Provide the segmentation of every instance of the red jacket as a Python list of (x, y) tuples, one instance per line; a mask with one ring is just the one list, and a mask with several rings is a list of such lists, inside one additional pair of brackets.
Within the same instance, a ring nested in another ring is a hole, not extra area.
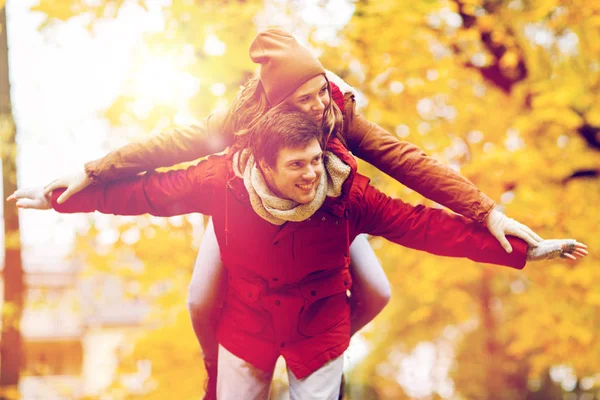
[(476, 261), (504, 265), (520, 269), (525, 265), (527, 245), (521, 240), (510, 238), (514, 252), (508, 255), (494, 237), (478, 224), (458, 215), (422, 206), (412, 206), (386, 196), (370, 185), (367, 178), (356, 173), (356, 161), (337, 140), (332, 140), (329, 148), (353, 167), (339, 198), (327, 198), (323, 206), (310, 218), (302, 222), (289, 222), (281, 226), (272, 225), (258, 216), (251, 207), (242, 180), (234, 176), (229, 155), (213, 156), (186, 170), (147, 174), (143, 176), (91, 187), (75, 195), (62, 205), (56, 203), (59, 192), (53, 193), (53, 207), (59, 212), (90, 212), (95, 210), (122, 215), (149, 214), (167, 216), (197, 212), (212, 216), (224, 266), (228, 269), (228, 291), (218, 333), (219, 342), (235, 355), (264, 370), (271, 370), (277, 358), (282, 355), (295, 376), (301, 379), (344, 352), (350, 340), (350, 320), (347, 291), (352, 286), (349, 270), (349, 244), (360, 233), (379, 235), (404, 246), (450, 257), (466, 257)]

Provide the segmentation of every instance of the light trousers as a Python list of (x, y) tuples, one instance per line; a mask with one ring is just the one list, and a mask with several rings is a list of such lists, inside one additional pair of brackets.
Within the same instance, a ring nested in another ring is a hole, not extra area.
[[(229, 352), (229, 351), (219, 344), (218, 363), (217, 400), (268, 400), (273, 375), (273, 371), (264, 372)], [(330, 361), (310, 375), (302, 379), (297, 379), (292, 372), (288, 369), (290, 400), (338, 400), (343, 370), (343, 354), (337, 358)]]

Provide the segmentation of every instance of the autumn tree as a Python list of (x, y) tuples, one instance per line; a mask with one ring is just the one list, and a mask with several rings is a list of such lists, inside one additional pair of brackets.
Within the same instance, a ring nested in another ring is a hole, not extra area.
[[(4, 239), (5, 243), (3, 276), (4, 288), (4, 298), (2, 308), (2, 330), (0, 340), (0, 398), (14, 398), (19, 381), (21, 367), (23, 359), (20, 323), (24, 298), (24, 283), (18, 215), (17, 209), (3, 199), (4, 221)], [(0, 139), (2, 166), (3, 194), (13, 193), (17, 189), (16, 150), (16, 130), (12, 115), (10, 93), (8, 53), (6, 19), (6, 10), (2, 1), (0, 13)]]

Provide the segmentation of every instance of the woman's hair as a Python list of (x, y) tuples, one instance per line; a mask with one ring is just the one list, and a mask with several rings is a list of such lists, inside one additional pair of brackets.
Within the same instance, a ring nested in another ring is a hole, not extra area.
[[(227, 111), (222, 128), (226, 137), (241, 136), (249, 129), (257, 123), (260, 119), (270, 108), (265, 92), (258, 77), (252, 77), (247, 82), (237, 93)], [(236, 141), (239, 137), (235, 137)]]
[(322, 125), (324, 134), (324, 145), (326, 145), (327, 141), (331, 138), (337, 137), (346, 148), (347, 146), (345, 139), (342, 133), (343, 131), (343, 116), (341, 111), (337, 104), (333, 99), (332, 94), (331, 85), (328, 79), (326, 77), (330, 101), (329, 106), (325, 109), (322, 121)]
[[(259, 78), (254, 76), (243, 86), (235, 97), (226, 114), (222, 129), (226, 137), (234, 136), (234, 142), (239, 146), (243, 148), (248, 147), (248, 139), (246, 133), (255, 126), (266, 113), (272, 109), (282, 109), (289, 111), (291, 106), (288, 99), (271, 108)], [(324, 145), (330, 138), (337, 137), (345, 146), (346, 144), (342, 134), (343, 130), (343, 117), (341, 112), (331, 95), (331, 85), (327, 79), (328, 90), (330, 102), (324, 113), (322, 121), (322, 127), (324, 135)]]

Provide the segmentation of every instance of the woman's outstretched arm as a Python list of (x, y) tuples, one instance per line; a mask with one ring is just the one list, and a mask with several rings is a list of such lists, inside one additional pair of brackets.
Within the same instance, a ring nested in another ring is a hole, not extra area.
[(433, 158), (428, 156), (418, 147), (406, 141), (401, 141), (381, 127), (367, 120), (355, 110), (354, 96), (347, 92), (344, 107), (344, 124), (349, 148), (356, 156), (368, 162), (406, 186), (426, 197), (472, 220), (485, 225), (506, 251), (511, 253), (512, 247), (505, 235), (511, 235), (521, 238), (534, 247), (543, 239), (525, 225), (507, 217), (495, 209), (495, 203), (472, 183), (457, 172)]
[(93, 183), (107, 182), (132, 176), (142, 172), (194, 160), (201, 157), (222, 151), (231, 144), (232, 139), (223, 134), (221, 129), (224, 117), (224, 112), (215, 112), (196, 125), (185, 128), (174, 128), (140, 141), (128, 144), (111, 152), (99, 159), (91, 161), (85, 164), (83, 169), (73, 174), (54, 180), (44, 188), (47, 194), (58, 188), (67, 188), (57, 201), (61, 204), (74, 194)]

